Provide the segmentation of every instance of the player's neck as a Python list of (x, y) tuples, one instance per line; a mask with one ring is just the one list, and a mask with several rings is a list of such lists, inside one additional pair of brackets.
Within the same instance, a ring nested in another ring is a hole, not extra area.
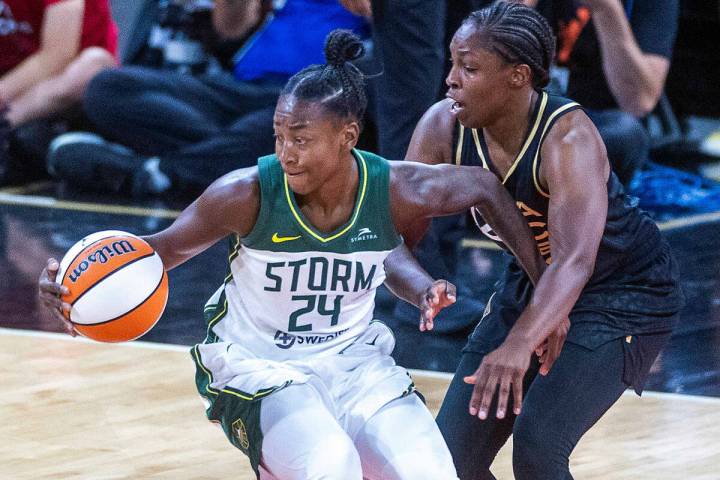
[(538, 93), (534, 90), (530, 89), (526, 94), (520, 95), (512, 95), (508, 100), (503, 110), (505, 113), (497, 117), (496, 121), (487, 126), (482, 130), (487, 143), (492, 144), (498, 147), (507, 154), (513, 157), (519, 152), (522, 146), (525, 141), (535, 104), (538, 99)]
[(349, 152), (349, 158), (341, 162), (342, 167), (314, 191), (297, 199), (304, 213), (317, 229), (324, 230), (331, 230), (345, 223), (351, 215), (354, 208), (359, 184), (359, 169), (354, 156)]

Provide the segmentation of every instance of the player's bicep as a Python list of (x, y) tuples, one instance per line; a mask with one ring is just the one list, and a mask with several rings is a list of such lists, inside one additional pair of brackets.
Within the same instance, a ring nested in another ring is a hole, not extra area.
[(259, 187), (255, 177), (233, 178), (233, 173), (217, 181), (179, 215), (177, 219), (167, 229), (146, 238), (163, 260), (167, 269), (172, 268), (207, 249), (215, 243), (231, 234), (247, 235), (253, 229), (259, 210)]
[(606, 221), (607, 215), (607, 183), (609, 172), (609, 166), (602, 141), (594, 127), (582, 112), (577, 113), (574, 126), (565, 119), (565, 125), (558, 125), (558, 130), (546, 138), (542, 153), (541, 177), (544, 181), (550, 194), (548, 220), (553, 262), (570, 261), (579, 262), (585, 267), (589, 268), (593, 266)]

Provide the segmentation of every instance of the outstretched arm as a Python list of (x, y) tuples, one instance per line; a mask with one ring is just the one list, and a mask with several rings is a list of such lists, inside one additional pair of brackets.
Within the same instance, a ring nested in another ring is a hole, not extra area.
[(418, 219), (458, 214), (475, 205), (485, 220), (509, 248), (533, 282), (537, 283), (544, 269), (545, 265), (538, 251), (530, 229), (512, 198), (493, 173), (478, 167), (472, 167), (445, 165), (425, 165), (412, 162), (392, 162), (391, 181), (391, 201), (394, 222), (398, 231), (403, 232), (407, 228), (417, 224)]

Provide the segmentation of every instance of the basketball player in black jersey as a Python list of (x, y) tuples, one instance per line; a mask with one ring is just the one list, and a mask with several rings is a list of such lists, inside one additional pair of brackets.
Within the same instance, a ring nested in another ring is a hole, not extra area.
[[(568, 457), (581, 437), (631, 385), (640, 394), (650, 366), (669, 337), (683, 301), (669, 247), (652, 221), (636, 208), (611, 170), (600, 135), (579, 104), (544, 93), (555, 42), (547, 22), (533, 10), (517, 3), (498, 2), (469, 15), (451, 41), (452, 68), (447, 78), (448, 98), (430, 108), (416, 128), (407, 156), (428, 163), (449, 163), (478, 166), (494, 172), (510, 192), (533, 231), (538, 249), (548, 265), (535, 288), (513, 257), (488, 304), (484, 317), (471, 335), (437, 419), (462, 480), (494, 478), (488, 467), (511, 433), (514, 437), (513, 466), (516, 480), (570, 479)], [(477, 224), (491, 239), (498, 240), (475, 212)], [(566, 318), (571, 322), (563, 345)], [(415, 230), (422, 232), (426, 225), (420, 222)]]

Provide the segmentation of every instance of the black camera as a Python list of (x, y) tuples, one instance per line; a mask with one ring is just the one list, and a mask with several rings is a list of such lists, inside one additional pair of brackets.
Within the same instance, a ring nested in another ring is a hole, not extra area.
[(160, 68), (187, 73), (201, 73), (207, 70), (211, 59), (207, 49), (214, 39), (212, 20), (213, 0), (161, 0), (158, 4), (158, 19), (151, 29), (148, 41), (148, 55), (145, 62)]

